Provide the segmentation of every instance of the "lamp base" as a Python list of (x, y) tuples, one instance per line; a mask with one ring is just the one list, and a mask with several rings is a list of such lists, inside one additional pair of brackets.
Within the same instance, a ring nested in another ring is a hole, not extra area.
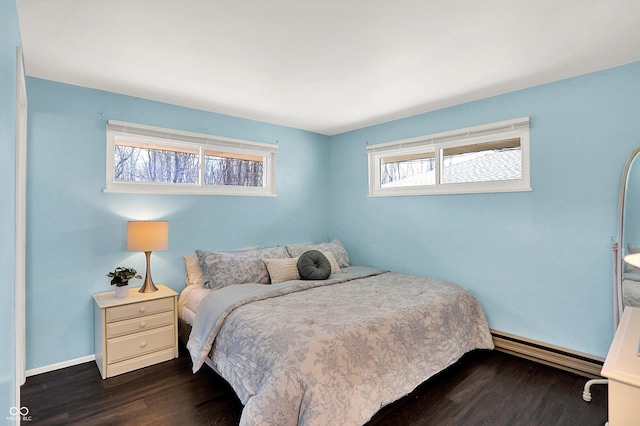
[(159, 290), (154, 284), (151, 277), (150, 266), (150, 259), (151, 251), (145, 251), (146, 259), (146, 273), (144, 282), (142, 286), (139, 291), (141, 293), (151, 293)]
[(144, 285), (140, 288), (139, 292), (142, 293), (151, 293), (157, 291), (158, 289), (150, 279), (145, 279)]

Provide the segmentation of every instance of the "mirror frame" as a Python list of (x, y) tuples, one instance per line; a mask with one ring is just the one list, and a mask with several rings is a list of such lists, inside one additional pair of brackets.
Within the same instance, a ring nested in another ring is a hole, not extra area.
[(624, 220), (625, 198), (628, 181), (628, 175), (632, 164), (636, 157), (640, 152), (640, 145), (631, 154), (628, 158), (623, 170), (620, 188), (618, 218), (618, 229), (617, 242), (611, 244), (612, 251), (614, 252), (614, 330), (616, 329), (624, 310), (622, 280), (623, 280), (624, 266), (623, 254), (624, 248), (624, 242), (623, 238), (624, 232)]

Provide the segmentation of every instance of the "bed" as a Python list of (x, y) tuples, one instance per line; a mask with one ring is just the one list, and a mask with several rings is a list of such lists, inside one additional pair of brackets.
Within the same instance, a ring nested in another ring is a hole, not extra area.
[[(493, 349), (493, 343), (483, 311), (472, 294), (460, 286), (435, 279), (401, 274), (366, 266), (352, 266), (342, 244), (335, 240), (329, 243), (288, 246), (232, 252), (198, 252), (184, 257), (187, 268), (187, 287), (180, 295), (178, 309), (181, 322), (186, 325), (182, 338), (186, 341), (195, 372), (206, 364), (229, 382), (244, 405), (240, 425), (360, 425), (365, 423), (382, 407), (406, 395), (427, 379), (451, 365), (467, 352), (477, 349)], [(324, 254), (331, 265), (328, 279), (302, 280), (294, 265), (311, 250), (317, 250)]]
[(623, 276), (622, 284), (623, 306), (629, 306), (640, 307), (640, 274), (636, 273), (625, 273)]
[[(622, 292), (623, 306), (629, 306), (640, 307), (640, 268), (624, 261), (624, 267), (622, 279)], [(630, 243), (627, 244), (628, 254), (633, 254), (640, 253), (640, 248)]]

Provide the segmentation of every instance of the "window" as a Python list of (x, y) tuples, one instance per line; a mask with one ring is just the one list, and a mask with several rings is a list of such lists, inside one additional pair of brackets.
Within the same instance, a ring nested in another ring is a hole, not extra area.
[(275, 195), (275, 160), (278, 149), (277, 145), (253, 142), (113, 121), (109, 121), (107, 127), (107, 183), (105, 191), (112, 192), (202, 194), (271, 196)]
[(529, 166), (529, 118), (525, 117), (492, 124), (387, 143), (374, 145), (367, 147), (369, 162), (369, 196), (393, 196), (493, 192), (530, 191)]

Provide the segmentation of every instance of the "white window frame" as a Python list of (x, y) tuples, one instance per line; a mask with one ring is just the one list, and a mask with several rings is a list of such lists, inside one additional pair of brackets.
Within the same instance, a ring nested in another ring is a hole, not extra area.
[[(427, 195), (531, 191), (530, 182), (530, 120), (528, 116), (515, 119), (407, 139), (368, 146), (366, 150), (368, 157), (369, 197)], [(510, 138), (520, 138), (521, 148), (522, 174), (520, 179), (494, 181), (459, 183), (441, 183), (442, 169), (441, 149), (489, 142)], [(435, 166), (436, 180), (434, 185), (424, 185), (381, 188), (380, 163), (383, 158), (402, 155), (415, 154), (424, 152), (435, 152)]]
[[(279, 149), (278, 145), (176, 130), (110, 120), (107, 124), (106, 137), (106, 186), (103, 192), (158, 194), (184, 194), (207, 195), (251, 196), (276, 196), (276, 156)], [(114, 181), (114, 164), (116, 140), (144, 143), (171, 148), (190, 148), (198, 150), (200, 159), (199, 172), (199, 182), (195, 184), (182, 184)], [(205, 151), (219, 151), (264, 157), (265, 161), (263, 168), (263, 186), (258, 187), (227, 185), (212, 185), (203, 183), (203, 177), (204, 155)]]

